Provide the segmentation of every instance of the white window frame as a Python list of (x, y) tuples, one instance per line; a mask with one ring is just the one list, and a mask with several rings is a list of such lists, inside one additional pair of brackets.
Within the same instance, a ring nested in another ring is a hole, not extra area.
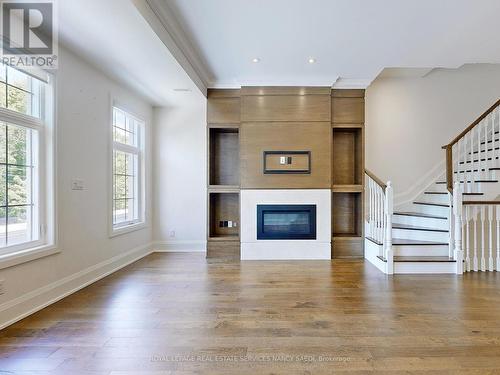
[[(146, 187), (146, 166), (145, 162), (146, 156), (146, 121), (132, 111), (125, 105), (113, 98), (111, 100), (110, 113), (109, 140), (110, 138), (109, 169), (109, 210), (109, 236), (114, 237), (147, 227), (146, 216), (146, 199), (145, 195)], [(138, 207), (138, 219), (120, 223), (115, 225), (113, 220), (114, 212), (114, 193), (113, 189), (114, 169), (114, 151), (116, 150), (137, 155), (137, 162), (138, 166), (137, 177), (138, 181), (137, 185), (136, 200)], [(113, 134), (114, 121), (113, 120), (113, 113), (115, 108), (123, 112), (128, 116), (139, 122), (137, 129), (138, 142), (137, 146), (133, 146), (114, 141)]]
[(47, 73), (43, 76), (48, 80), (41, 95), (40, 119), (35, 117), (4, 108), (0, 108), (0, 121), (17, 126), (28, 128), (37, 131), (38, 137), (36, 155), (37, 159), (36, 188), (37, 192), (36, 196), (38, 213), (37, 217), (39, 234), (39, 239), (15, 245), (0, 248), (0, 269), (6, 268), (53, 254), (58, 253), (57, 242), (56, 209), (55, 199), (56, 195), (55, 134), (55, 76)]

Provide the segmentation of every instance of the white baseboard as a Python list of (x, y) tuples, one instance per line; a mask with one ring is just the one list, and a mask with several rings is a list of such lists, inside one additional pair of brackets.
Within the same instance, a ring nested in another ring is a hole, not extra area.
[(206, 241), (157, 241), (153, 243), (153, 252), (206, 252)]
[(48, 306), (103, 278), (148, 255), (152, 252), (152, 242), (148, 244), (135, 248), (125, 253), (121, 254), (52, 283), (32, 291), (0, 305), (0, 330)]

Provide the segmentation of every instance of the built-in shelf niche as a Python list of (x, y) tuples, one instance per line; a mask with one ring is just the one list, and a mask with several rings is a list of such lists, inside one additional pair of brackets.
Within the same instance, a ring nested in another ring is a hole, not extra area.
[(240, 183), (239, 172), (239, 129), (236, 127), (215, 127), (209, 129), (209, 186), (220, 187), (238, 187)]
[(338, 187), (343, 185), (358, 186), (362, 186), (363, 180), (363, 166), (362, 155), (363, 149), (362, 128), (356, 127), (350, 128), (347, 127), (343, 128), (333, 128), (333, 147), (332, 152), (333, 156), (332, 171), (332, 187)]
[[(209, 192), (209, 240), (238, 240), (240, 224), (239, 219), (239, 192)], [(221, 222), (229, 222), (230, 220), (234, 226), (230, 227), (221, 225)]]
[(332, 192), (332, 237), (362, 237), (362, 193), (358, 192)]

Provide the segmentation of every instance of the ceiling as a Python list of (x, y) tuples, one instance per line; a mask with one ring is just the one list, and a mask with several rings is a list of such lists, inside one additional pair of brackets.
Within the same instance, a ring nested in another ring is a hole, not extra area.
[[(251, 0), (141, 0), (151, 7), (175, 37), (176, 43), (185, 54), (190, 65), (207, 87), (236, 87), (242, 85), (329, 85), (336, 83), (336, 87), (365, 87), (386, 67), (405, 68), (409, 67), (424, 68), (444, 67), (455, 68), (467, 63), (500, 63), (500, 0), (494, 0)], [(312, 64), (307, 61), (312, 57), (317, 61)], [(252, 58), (259, 58), (261, 62), (253, 63)]]
[[(121, 82), (146, 98), (152, 105), (161, 106), (177, 106), (195, 99), (199, 100), (203, 98), (200, 91), (184, 69), (142, 16), (130, 0), (65, 0), (59, 2), (59, 31), (61, 43), (104, 71), (109, 76)], [(190, 90), (180, 92), (175, 89)]]

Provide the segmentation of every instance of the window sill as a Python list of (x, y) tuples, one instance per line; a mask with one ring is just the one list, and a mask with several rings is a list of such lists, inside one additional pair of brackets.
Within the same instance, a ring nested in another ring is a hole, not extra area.
[(45, 257), (59, 253), (61, 251), (52, 245), (47, 245), (39, 247), (18, 251), (0, 256), (0, 269), (4, 269)]
[(117, 228), (112, 230), (109, 236), (111, 238), (126, 234), (132, 232), (144, 229), (148, 227), (147, 223), (143, 222), (139, 222), (139, 223), (132, 224)]

